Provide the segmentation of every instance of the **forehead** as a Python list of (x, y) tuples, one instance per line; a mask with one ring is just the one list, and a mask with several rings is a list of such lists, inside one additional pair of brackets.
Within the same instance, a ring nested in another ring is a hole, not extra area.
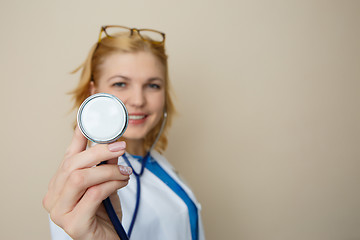
[(104, 78), (110, 77), (114, 75), (119, 74), (134, 78), (147, 78), (156, 77), (164, 79), (165, 71), (163, 64), (159, 60), (159, 59), (149, 52), (123, 53), (119, 52), (115, 52), (105, 58), (102, 63), (99, 67), (100, 73), (100, 78)]

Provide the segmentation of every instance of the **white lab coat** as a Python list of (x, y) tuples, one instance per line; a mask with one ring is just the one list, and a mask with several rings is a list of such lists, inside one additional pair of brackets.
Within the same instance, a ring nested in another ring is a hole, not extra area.
[[(164, 183), (157, 177), (149, 171), (146, 168), (141, 178), (141, 197), (139, 210), (130, 240), (141, 240), (145, 239), (150, 240), (191, 240), (191, 231), (188, 210), (186, 204)], [(120, 198), (123, 213), (122, 224), (127, 232), (133, 215), (136, 199), (136, 178), (131, 174), (129, 184), (124, 188), (117, 191)], [(175, 172), (174, 169), (164, 157), (156, 151), (152, 151), (151, 155), (159, 164), (184, 190), (196, 205), (198, 209), (199, 221), (199, 240), (205, 239), (201, 217), (200, 213), (201, 207), (190, 189), (179, 177)], [(53, 240), (66, 240), (71, 239), (65, 232), (50, 220), (50, 225), (51, 235)], [(139, 172), (141, 165), (137, 160), (128, 155), (129, 160), (136, 171)], [(118, 161), (118, 165), (127, 165), (121, 156)]]

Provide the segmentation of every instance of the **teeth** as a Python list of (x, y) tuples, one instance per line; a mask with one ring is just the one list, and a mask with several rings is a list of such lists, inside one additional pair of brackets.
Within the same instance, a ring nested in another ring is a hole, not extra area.
[(137, 120), (145, 118), (145, 115), (130, 115), (129, 118), (131, 120)]

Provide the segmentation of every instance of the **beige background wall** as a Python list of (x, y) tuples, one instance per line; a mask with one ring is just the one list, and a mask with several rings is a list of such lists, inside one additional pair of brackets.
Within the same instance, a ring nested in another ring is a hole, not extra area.
[(180, 113), (171, 131), (171, 143), (166, 154), (191, 186), (201, 202), (207, 239), (284, 240), (360, 240), (360, 95), (360, 1), (332, 1), (308, 0), (304, 1), (186, 0), (116, 0), (90, 1), (0, 0), (1, 144), (1, 171), (0, 239), (49, 239), (47, 216), (41, 205), (41, 199), (71, 137), (71, 123), (75, 114), (67, 114), (71, 104), (66, 92), (74, 86), (78, 76), (68, 73), (83, 61), (91, 45), (96, 40), (101, 25), (110, 24), (154, 28), (166, 32), (172, 82), (177, 96), (176, 102)]

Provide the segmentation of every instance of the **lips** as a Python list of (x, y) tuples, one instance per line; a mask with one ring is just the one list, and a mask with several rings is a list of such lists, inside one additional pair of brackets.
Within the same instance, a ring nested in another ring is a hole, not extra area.
[(143, 114), (129, 114), (129, 124), (141, 124), (145, 122), (148, 116), (149, 115)]

